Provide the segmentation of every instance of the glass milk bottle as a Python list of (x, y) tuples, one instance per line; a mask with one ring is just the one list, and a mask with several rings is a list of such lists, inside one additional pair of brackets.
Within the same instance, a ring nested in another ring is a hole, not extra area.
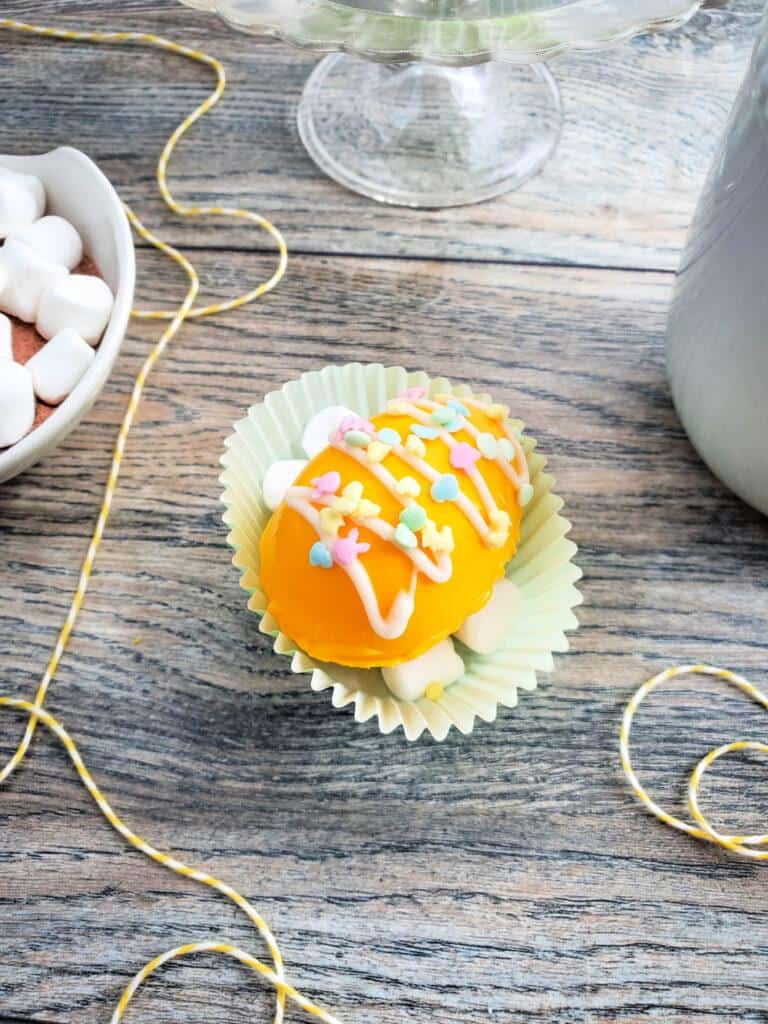
[(667, 330), (667, 367), (676, 408), (693, 444), (714, 473), (743, 499), (768, 515), (768, 13), (764, 16), (747, 76), (736, 99), (721, 146), (711, 168), (695, 214), (679, 270)]

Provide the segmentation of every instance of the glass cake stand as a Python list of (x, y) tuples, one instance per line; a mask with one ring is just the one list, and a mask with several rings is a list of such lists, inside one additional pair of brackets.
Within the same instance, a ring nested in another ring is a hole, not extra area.
[(382, 202), (418, 207), (443, 207), (480, 201), (511, 191), (539, 170), (556, 148), (562, 125), (562, 108), (556, 81), (543, 61), (569, 51), (604, 48), (644, 30), (678, 27), (700, 7), (703, 0), (180, 0), (188, 6), (215, 12), (242, 32), (274, 36), (303, 48), (328, 53), (309, 77), (299, 108), (298, 128), (305, 147), (321, 169), (346, 187)]

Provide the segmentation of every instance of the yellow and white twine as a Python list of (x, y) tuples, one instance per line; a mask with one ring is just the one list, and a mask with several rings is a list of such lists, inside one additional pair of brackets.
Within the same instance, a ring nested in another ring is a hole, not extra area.
[(273, 968), (232, 944), (221, 942), (196, 942), (177, 947), (158, 956), (141, 968), (125, 989), (113, 1013), (112, 1024), (118, 1024), (139, 986), (157, 969), (172, 959), (203, 952), (219, 953), (237, 959), (274, 986), (276, 997), (274, 1024), (282, 1023), (287, 999), (328, 1024), (339, 1024), (334, 1016), (311, 1002), (286, 981), (282, 956), (270, 928), (253, 906), (230, 886), (206, 872), (189, 866), (171, 855), (158, 850), (134, 832), (120, 819), (96, 784), (71, 737), (62, 724), (42, 707), (82, 607), (97, 553), (110, 514), (126, 444), (148, 376), (169, 343), (186, 320), (221, 313), (250, 303), (275, 287), (286, 272), (287, 247), (278, 229), (264, 218), (248, 210), (221, 206), (191, 206), (177, 202), (167, 184), (167, 165), (178, 142), (191, 126), (218, 102), (226, 87), (225, 69), (218, 60), (202, 52), (149, 33), (129, 32), (82, 32), (34, 25), (0, 18), (0, 28), (71, 42), (145, 45), (167, 51), (207, 65), (216, 74), (216, 86), (206, 99), (181, 122), (167, 141), (158, 162), (156, 176), (159, 189), (169, 209), (184, 217), (221, 215), (249, 221), (269, 233), (278, 245), (278, 266), (270, 278), (249, 291), (223, 303), (194, 307), (200, 284), (195, 268), (180, 252), (147, 229), (133, 211), (126, 206), (126, 213), (137, 234), (180, 265), (188, 275), (189, 285), (183, 302), (176, 311), (133, 310), (134, 317), (171, 321), (144, 362), (136, 378), (118, 434), (100, 511), (82, 566), (73, 599), (33, 702), (0, 696), (0, 706), (28, 715), (27, 727), (15, 752), (0, 772), (0, 783), (4, 782), (23, 760), (33, 737), (38, 722), (42, 722), (63, 744), (82, 782), (108, 822), (132, 847), (173, 872), (216, 890), (237, 905), (261, 934), (272, 958)]
[(727, 754), (748, 750), (768, 754), (768, 744), (752, 740), (738, 740), (716, 747), (700, 759), (693, 771), (688, 786), (688, 806), (696, 825), (687, 822), (666, 811), (651, 798), (641, 783), (632, 765), (630, 754), (630, 734), (635, 714), (641, 703), (657, 686), (673, 679), (694, 674), (711, 676), (723, 680), (739, 689), (754, 701), (768, 710), (768, 697), (745, 678), (731, 671), (703, 664), (693, 664), (669, 668), (646, 681), (635, 693), (626, 707), (620, 730), (620, 753), (622, 767), (636, 797), (661, 822), (690, 836), (716, 844), (740, 856), (757, 860), (768, 860), (768, 851), (754, 848), (768, 844), (768, 834), (754, 835), (732, 835), (718, 832), (700, 809), (699, 792), (704, 774), (716, 760)]

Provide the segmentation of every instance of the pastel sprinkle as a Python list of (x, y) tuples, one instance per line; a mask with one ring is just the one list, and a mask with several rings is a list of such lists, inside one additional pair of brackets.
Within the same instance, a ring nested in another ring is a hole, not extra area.
[(413, 434), (420, 438), (428, 440), (438, 438), (440, 431), (436, 427), (432, 427), (424, 424), (417, 423), (412, 425), (410, 429)]
[(463, 428), (464, 424), (463, 418), (455, 417), (443, 426), (445, 430), (450, 433), (454, 433)]
[(516, 449), (510, 440), (506, 438), (501, 438), (498, 443), (498, 447), (501, 454), (510, 461), (514, 459), (516, 455)]
[(497, 548), (503, 547), (508, 540), (511, 521), (507, 512), (497, 509), (490, 513), (489, 518), (489, 524), (491, 528), (489, 535), (489, 541), (492, 547)]
[(484, 411), (489, 418), (497, 420), (503, 420), (507, 418), (509, 414), (509, 407), (499, 403), (492, 403), (486, 407)]
[(376, 436), (383, 443), (393, 446), (401, 443), (401, 437), (398, 432), (391, 428), (384, 428), (379, 430)]
[(451, 408), (445, 407), (441, 407), (434, 410), (431, 415), (432, 421), (438, 424), (443, 425), (452, 421), (455, 417), (455, 411)]
[(427, 520), (422, 530), (422, 543), (425, 548), (438, 552), (452, 552), (454, 548), (454, 539), (451, 527), (447, 525), (438, 530), (433, 520)]
[(466, 406), (456, 399), (450, 399), (447, 404), (447, 405), (457, 413), (465, 417), (470, 415), (468, 410)]
[(481, 452), (466, 442), (459, 442), (450, 449), (450, 463), (454, 468), (469, 471), (481, 457)]
[(331, 471), (311, 480), (314, 489), (312, 499), (317, 500), (335, 493), (338, 489), (341, 483), (341, 478), (338, 472)]
[(361, 430), (353, 429), (355, 430), (348, 430), (344, 435), (344, 441), (351, 446), (356, 447), (365, 447), (369, 445), (370, 441), (369, 435)]
[(405, 524), (411, 530), (415, 532), (421, 529), (425, 524), (427, 520), (427, 514), (424, 508), (417, 504), (410, 504), (400, 512), (400, 522)]
[(338, 426), (336, 431), (333, 435), (333, 440), (338, 442), (345, 438), (346, 433), (353, 431), (367, 433), (370, 437), (374, 432), (374, 428), (373, 424), (354, 413), (344, 417)]
[(496, 437), (490, 433), (485, 432), (479, 434), (477, 438), (477, 444), (483, 456), (489, 459), (494, 459), (498, 452), (498, 445)]
[(408, 402), (419, 401), (425, 398), (427, 393), (426, 387), (408, 387), (402, 394), (400, 398)]
[(519, 494), (519, 501), (522, 508), (528, 505), (533, 497), (534, 493), (533, 485), (529, 483), (525, 483), (520, 489)]
[(407, 450), (418, 457), (423, 458), (426, 454), (426, 447), (423, 441), (418, 437), (410, 433), (406, 440), (405, 445)]
[(412, 415), (412, 410), (408, 402), (395, 399), (388, 401), (387, 410), (391, 415)]
[(380, 462), (390, 453), (391, 447), (378, 440), (372, 440), (367, 447), (367, 455), (370, 460), (374, 462)]
[(333, 498), (330, 506), (332, 510), (343, 516), (354, 512), (357, 502), (352, 498), (341, 495)]
[(459, 486), (456, 477), (452, 474), (444, 474), (438, 480), (434, 482), (431, 488), (431, 495), (436, 502), (452, 501), (459, 495)]
[(342, 493), (344, 497), (358, 503), (362, 497), (363, 491), (363, 484), (359, 481), (352, 481), (344, 487)]
[(309, 561), (311, 566), (328, 569), (332, 567), (333, 561), (331, 553), (323, 542), (317, 541), (311, 546), (309, 554)]
[(381, 511), (381, 507), (368, 499), (361, 499), (355, 510), (355, 515), (359, 518), (370, 518), (378, 516)]
[(495, 509), (489, 514), (489, 524), (493, 530), (506, 530), (508, 531), (511, 524), (510, 516), (505, 510)]
[(434, 702), (440, 700), (444, 693), (444, 685), (438, 681), (433, 681), (428, 684), (424, 693), (425, 698)]
[(333, 547), (333, 559), (341, 565), (346, 566), (351, 564), (356, 560), (358, 555), (366, 552), (370, 549), (370, 545), (366, 542), (358, 543), (359, 531), (354, 527), (346, 537), (337, 539)]
[(328, 507), (321, 509), (319, 517), (322, 530), (326, 533), (334, 537), (338, 534), (340, 528), (343, 522), (343, 514), (334, 508)]
[(412, 549), (416, 547), (418, 542), (415, 534), (405, 523), (400, 522), (397, 526), (394, 533), (394, 540), (400, 546), (406, 549)]
[(411, 476), (406, 476), (401, 478), (396, 482), (395, 487), (398, 494), (411, 497), (418, 497), (421, 492), (421, 487), (417, 480)]

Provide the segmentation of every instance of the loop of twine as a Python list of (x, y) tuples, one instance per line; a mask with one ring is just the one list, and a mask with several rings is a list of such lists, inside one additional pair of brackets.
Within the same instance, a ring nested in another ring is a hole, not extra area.
[(153, 34), (134, 32), (82, 32), (28, 24), (9, 19), (0, 19), (0, 28), (71, 42), (143, 45), (170, 52), (209, 66), (216, 75), (216, 88), (173, 130), (157, 163), (156, 180), (163, 199), (172, 212), (184, 217), (223, 215), (249, 221), (266, 231), (276, 242), (279, 260), (273, 274), (253, 289), (226, 302), (195, 307), (200, 282), (195, 268), (182, 253), (153, 234), (125, 203), (127, 217), (139, 236), (181, 266), (189, 280), (186, 296), (176, 311), (133, 309), (133, 316), (143, 319), (161, 319), (170, 321), (144, 362), (134, 382), (129, 401), (119, 429), (100, 511), (82, 564), (75, 593), (33, 702), (9, 697), (0, 697), (0, 707), (28, 715), (27, 727), (13, 755), (0, 771), (1, 785), (21, 763), (29, 748), (38, 722), (42, 722), (61, 742), (75, 767), (78, 776), (109, 824), (134, 848), (171, 871), (216, 890), (240, 908), (262, 936), (272, 958), (273, 968), (232, 944), (221, 942), (195, 942), (171, 949), (145, 964), (126, 987), (112, 1015), (111, 1024), (118, 1024), (136, 991), (151, 974), (168, 961), (197, 953), (212, 952), (236, 958), (274, 987), (276, 999), (274, 1023), (282, 1024), (287, 999), (327, 1024), (339, 1024), (335, 1017), (309, 1000), (286, 981), (283, 961), (278, 944), (265, 920), (238, 891), (203, 870), (192, 868), (170, 854), (159, 851), (133, 831), (118, 816), (96, 784), (66, 728), (43, 706), (83, 604), (98, 550), (110, 514), (127, 441), (147, 379), (162, 353), (186, 320), (205, 317), (247, 305), (275, 287), (283, 277), (287, 264), (287, 246), (279, 230), (263, 217), (248, 210), (218, 206), (189, 206), (176, 201), (167, 184), (167, 166), (176, 146), (190, 127), (215, 105), (224, 93), (226, 82), (224, 67), (216, 58)]
[(699, 792), (705, 772), (720, 758), (728, 754), (748, 750), (768, 754), (768, 744), (753, 740), (739, 740), (727, 743), (711, 750), (699, 760), (690, 777), (687, 794), (688, 807), (696, 825), (687, 822), (668, 812), (653, 800), (641, 783), (632, 765), (630, 754), (630, 734), (635, 714), (643, 700), (661, 683), (687, 675), (705, 675), (721, 679), (739, 689), (768, 711), (768, 697), (744, 677), (728, 670), (704, 664), (693, 664), (669, 668), (646, 681), (635, 693), (626, 707), (620, 730), (620, 753), (622, 768), (637, 799), (661, 822), (688, 835), (720, 846), (740, 856), (757, 860), (768, 860), (768, 851), (754, 848), (768, 844), (768, 834), (750, 835), (728, 834), (718, 831), (700, 809)]

